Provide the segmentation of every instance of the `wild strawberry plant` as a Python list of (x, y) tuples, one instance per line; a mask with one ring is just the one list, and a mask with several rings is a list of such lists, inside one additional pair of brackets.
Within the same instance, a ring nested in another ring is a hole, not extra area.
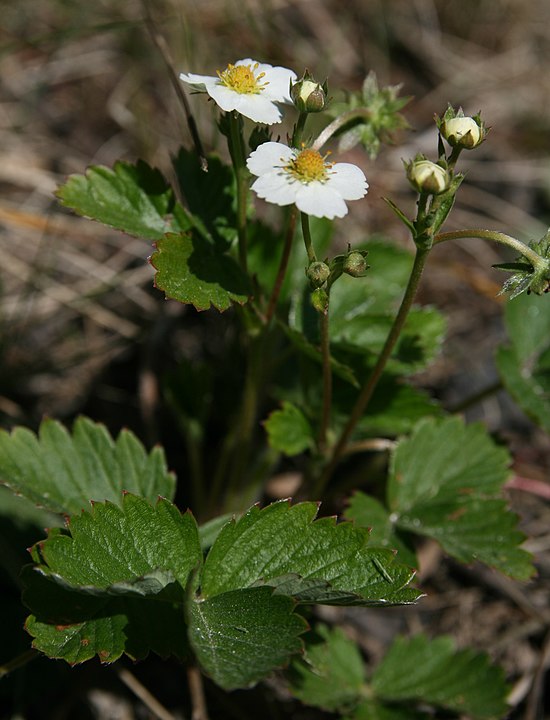
[[(333, 220), (346, 216), (349, 202), (367, 202), (368, 181), (360, 167), (334, 159), (325, 148), (337, 138), (340, 151), (361, 144), (372, 158), (395, 129), (407, 127), (401, 112), (407, 101), (396, 87), (380, 88), (371, 73), (360, 92), (337, 104), (327, 102), (328, 88), (307, 72), (299, 80), (293, 71), (244, 58), (214, 76), (182, 73), (182, 82), (213, 100), (219, 108), (219, 129), (227, 141), (230, 165), (199, 147), (181, 148), (172, 161), (177, 187), (143, 161), (91, 167), (82, 175), (72, 175), (57, 193), (61, 204), (77, 213), (153, 243), (154, 284), (170, 300), (226, 316), (231, 338), (217, 358), (181, 361), (181, 373), (165, 385), (187, 449), (189, 472), (176, 481), (159, 446), (148, 452), (129, 430), (113, 439), (102, 425), (81, 417), (69, 431), (54, 419), (44, 420), (37, 434), (21, 426), (0, 434), (0, 480), (27, 503), (6, 501), (15, 516), (26, 517), (36, 505), (50, 530), (30, 548), (32, 561), (21, 571), (22, 602), (29, 611), (25, 626), (36, 652), (74, 664), (94, 659), (111, 664), (124, 654), (137, 661), (153, 652), (199, 669), (223, 689), (248, 688), (284, 667), (290, 693), (304, 702), (354, 720), (462, 716), (494, 719), (506, 715), (506, 687), (502, 671), (471, 649), (457, 650), (447, 637), (397, 639), (377, 669), (367, 669), (357, 645), (338, 628), (315, 623), (314, 605), (390, 606), (421, 602), (422, 589), (414, 586), (417, 537), (430, 537), (460, 563), (479, 562), (522, 581), (535, 571), (516, 520), (500, 493), (509, 473), (510, 455), (480, 424), (467, 425), (407, 380), (436, 357), (445, 336), (445, 319), (437, 309), (413, 304), (433, 247), (463, 236), (492, 241), (512, 247), (518, 260), (499, 266), (512, 274), (503, 287), (511, 298), (505, 312), (510, 341), (496, 353), (502, 381), (526, 412), (548, 429), (548, 386), (550, 235), (528, 245), (502, 232), (476, 229), (442, 232), (464, 177), (457, 169), (461, 153), (473, 151), (487, 138), (484, 120), (450, 107), (436, 122), (433, 159), (420, 154), (406, 163), (405, 172), (417, 196), (416, 215), (410, 218), (388, 198), (387, 203), (410, 232), (412, 254), (383, 239), (352, 237), (343, 252), (332, 251)], [(280, 467), (293, 468), (301, 480), (294, 499), (264, 504), (265, 484)], [(371, 496), (363, 487), (372, 451), (388, 455), (383, 491)], [(349, 496), (342, 518), (323, 517), (318, 504)], [(270, 126), (295, 113), (289, 138), (271, 140)], [(307, 128), (311, 112), (327, 120), (315, 137)], [(189, 509), (176, 506), (177, 481), (191, 499)], [(224, 428), (223, 438), (208, 435), (213, 416)], [(265, 203), (285, 208), (267, 214)]]

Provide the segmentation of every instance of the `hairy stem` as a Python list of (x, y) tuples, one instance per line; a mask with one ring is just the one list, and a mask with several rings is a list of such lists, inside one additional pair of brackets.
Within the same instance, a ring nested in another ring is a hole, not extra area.
[(309, 263), (317, 262), (317, 257), (313, 245), (309, 224), (309, 216), (305, 213), (301, 213), (301, 222), (305, 247), (308, 258)]
[(300, 113), (293, 132), (291, 143), (292, 147), (298, 148), (301, 142), (304, 128), (309, 113)]
[(269, 325), (274, 314), (280, 294), (288, 266), (295, 230), (298, 211), (295, 205), (293, 206), (288, 217), (284, 246), (277, 274), (265, 316), (265, 324)]
[(351, 436), (355, 428), (365, 411), (384, 370), (402, 330), (413, 303), (422, 274), (429, 252), (428, 248), (417, 248), (413, 266), (401, 304), (377, 361), (370, 375), (361, 390), (348, 420), (332, 452), (331, 458), (320, 477), (315, 488), (316, 497), (322, 495), (341, 457), (346, 451)]
[(191, 720), (209, 720), (201, 672), (196, 665), (190, 665), (187, 669), (187, 675), (192, 705), (192, 713)]
[(6, 662), (0, 666), (0, 679), (13, 671), (18, 669), (24, 666), (39, 656), (38, 650), (31, 649), (24, 652), (11, 660)]
[(312, 145), (312, 149), (319, 151), (334, 134), (348, 123), (357, 118), (364, 118), (369, 119), (373, 116), (369, 109), (362, 107), (344, 113), (337, 118), (327, 126), (323, 130), (316, 139)]
[(267, 334), (265, 330), (257, 337), (247, 336), (247, 357), (243, 391), (240, 409), (235, 428), (230, 445), (232, 460), (227, 480), (225, 510), (241, 510), (243, 487), (253, 439), (258, 408), (258, 399), (263, 373), (263, 365), (265, 345)]
[(323, 379), (323, 400), (321, 420), (318, 436), (318, 448), (321, 453), (326, 452), (326, 443), (327, 433), (329, 426), (332, 401), (332, 371), (330, 359), (329, 309), (327, 307), (326, 311), (320, 314), (320, 329)]
[(246, 166), (244, 144), (240, 119), (236, 113), (229, 113), (230, 135), (230, 146), (231, 154), (237, 185), (237, 217), (238, 251), (240, 265), (245, 272), (247, 272), (247, 201), (249, 185), (249, 175)]
[(509, 247), (513, 249), (526, 258), (531, 264), (535, 270), (548, 267), (548, 262), (529, 247), (522, 242), (511, 236), (494, 230), (474, 229), (463, 230), (440, 233), (434, 237), (434, 245), (445, 241), (463, 238), (485, 239), (490, 240)]

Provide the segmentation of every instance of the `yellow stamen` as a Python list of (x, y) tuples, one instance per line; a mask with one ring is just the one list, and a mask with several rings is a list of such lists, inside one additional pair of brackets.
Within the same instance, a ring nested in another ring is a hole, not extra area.
[(248, 65), (242, 65), (236, 66), (229, 64), (223, 72), (217, 71), (218, 76), (222, 84), (240, 94), (258, 94), (263, 91), (269, 82), (260, 82), (265, 75), (263, 72), (256, 75), (254, 71), (258, 69), (258, 62), (252, 66)]
[(309, 183), (313, 181), (319, 181), (323, 182), (327, 180), (327, 171), (333, 164), (325, 162), (325, 158), (317, 151), (310, 149), (304, 149), (285, 166), (285, 170), (292, 174), (295, 178), (305, 183)]

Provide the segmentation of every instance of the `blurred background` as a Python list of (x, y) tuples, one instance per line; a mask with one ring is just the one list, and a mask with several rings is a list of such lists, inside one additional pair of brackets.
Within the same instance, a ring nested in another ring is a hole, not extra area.
[[(182, 144), (191, 147), (185, 114), (171, 84), (158, 42), (171, 57), (174, 70), (210, 74), (238, 59), (247, 57), (328, 78), (330, 94), (339, 99), (344, 91), (358, 90), (369, 70), (375, 70), (380, 85), (402, 85), (401, 94), (412, 97), (404, 113), (413, 130), (400, 132), (374, 161), (357, 148), (343, 158), (362, 166), (371, 185), (366, 201), (353, 204), (345, 226), (345, 241), (360, 242), (376, 232), (406, 247), (408, 236), (381, 198), (388, 195), (406, 211), (414, 211), (414, 196), (405, 178), (402, 164), (419, 152), (437, 158), (437, 135), (433, 119), (451, 103), (471, 115), (479, 111), (492, 129), (485, 144), (470, 157), (465, 151), (459, 165), (468, 175), (446, 228), (484, 227), (502, 230), (525, 241), (542, 237), (550, 223), (550, 4), (545, 0), (213, 0), (163, 0), (141, 4), (136, 0), (20, 0), (0, 3), (0, 423), (5, 429), (21, 423), (36, 428), (44, 414), (69, 422), (81, 412), (107, 424), (112, 432), (130, 426), (148, 446), (159, 439), (167, 446), (169, 464), (179, 470), (181, 447), (167, 429), (172, 421), (163, 412), (158, 379), (166, 364), (192, 343), (195, 324), (217, 321), (168, 301), (152, 287), (151, 245), (73, 215), (59, 206), (53, 193), (70, 173), (83, 173), (88, 165), (143, 158), (171, 177), (170, 158)], [(464, 398), (492, 387), (497, 380), (492, 352), (503, 339), (501, 277), (490, 265), (512, 258), (499, 248), (465, 239), (435, 249), (421, 291), (421, 301), (435, 304), (449, 315), (449, 336), (440, 360), (417, 380), (452, 407)], [(538, 593), (492, 576), (472, 578), (467, 572), (438, 578), (439, 561), (426, 555), (425, 583), (433, 582), (435, 596), (406, 621), (418, 630), (438, 617), (440, 631), (459, 630), (459, 642), (489, 648), (515, 680), (518, 702), (528, 702), (530, 681), (548, 665), (547, 627), (532, 609)], [(547, 481), (550, 476), (550, 441), (501, 393), (493, 393), (469, 412), (468, 419), (481, 419), (512, 447), (517, 475)], [(547, 571), (550, 523), (545, 504), (538, 498), (510, 492)], [(214, 107), (201, 96), (188, 98), (206, 149), (225, 152), (217, 134)], [(357, 632), (372, 658), (381, 653), (394, 629), (402, 627), (402, 615), (382, 627), (366, 613)], [(78, 717), (58, 704), (55, 714), (35, 717)], [(235, 711), (228, 707), (220, 717), (255, 717)], [(540, 705), (527, 718), (544, 717)], [(163, 672), (153, 663), (150, 681)], [(87, 675), (83, 682), (88, 689), (94, 685)]]

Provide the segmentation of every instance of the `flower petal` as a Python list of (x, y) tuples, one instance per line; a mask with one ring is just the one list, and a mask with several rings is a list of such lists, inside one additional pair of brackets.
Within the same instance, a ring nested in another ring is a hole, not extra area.
[(235, 66), (242, 65), (246, 65), (252, 68), (256, 77), (262, 73), (266, 75), (261, 80), (268, 83), (263, 92), (263, 96), (273, 101), (292, 104), (290, 93), (290, 83), (297, 81), (297, 76), (295, 72), (287, 68), (280, 66), (275, 66), (265, 63), (261, 63), (249, 58), (235, 61)]
[(296, 204), (299, 210), (309, 215), (321, 218), (324, 217), (331, 219), (335, 217), (342, 217), (346, 215), (348, 211), (346, 204), (339, 193), (335, 192), (326, 184), (318, 182), (314, 182), (307, 184), (301, 184), (296, 194)]
[(285, 173), (274, 171), (272, 173), (263, 175), (254, 182), (251, 188), (259, 197), (269, 202), (282, 206), (295, 203), (298, 182), (292, 182), (291, 178)]
[(282, 113), (275, 103), (268, 98), (260, 94), (243, 94), (235, 93), (238, 99), (235, 110), (257, 123), (261, 123), (270, 125), (282, 122)]
[(328, 177), (326, 185), (340, 194), (346, 200), (354, 200), (361, 199), (367, 192), (369, 186), (362, 170), (358, 167), (349, 163), (336, 163), (329, 171)]
[(247, 161), (247, 166), (250, 172), (256, 175), (260, 175), (271, 172), (276, 168), (285, 165), (295, 154), (292, 149), (287, 146), (277, 142), (266, 142), (259, 146), (256, 150), (252, 152)]
[(196, 86), (201, 86), (204, 90), (206, 86), (213, 83), (211, 82), (219, 79), (217, 77), (207, 76), (189, 73), (180, 73), (179, 78), (184, 82)]
[(277, 66), (272, 68), (266, 76), (269, 83), (266, 87), (264, 91), (265, 96), (275, 101), (289, 104), (293, 104), (290, 94), (290, 85), (297, 80), (297, 75), (293, 71), (286, 68)]
[(236, 110), (239, 98), (243, 96), (222, 84), (213, 84), (209, 85), (206, 85), (206, 90), (210, 96), (222, 110), (228, 112)]

